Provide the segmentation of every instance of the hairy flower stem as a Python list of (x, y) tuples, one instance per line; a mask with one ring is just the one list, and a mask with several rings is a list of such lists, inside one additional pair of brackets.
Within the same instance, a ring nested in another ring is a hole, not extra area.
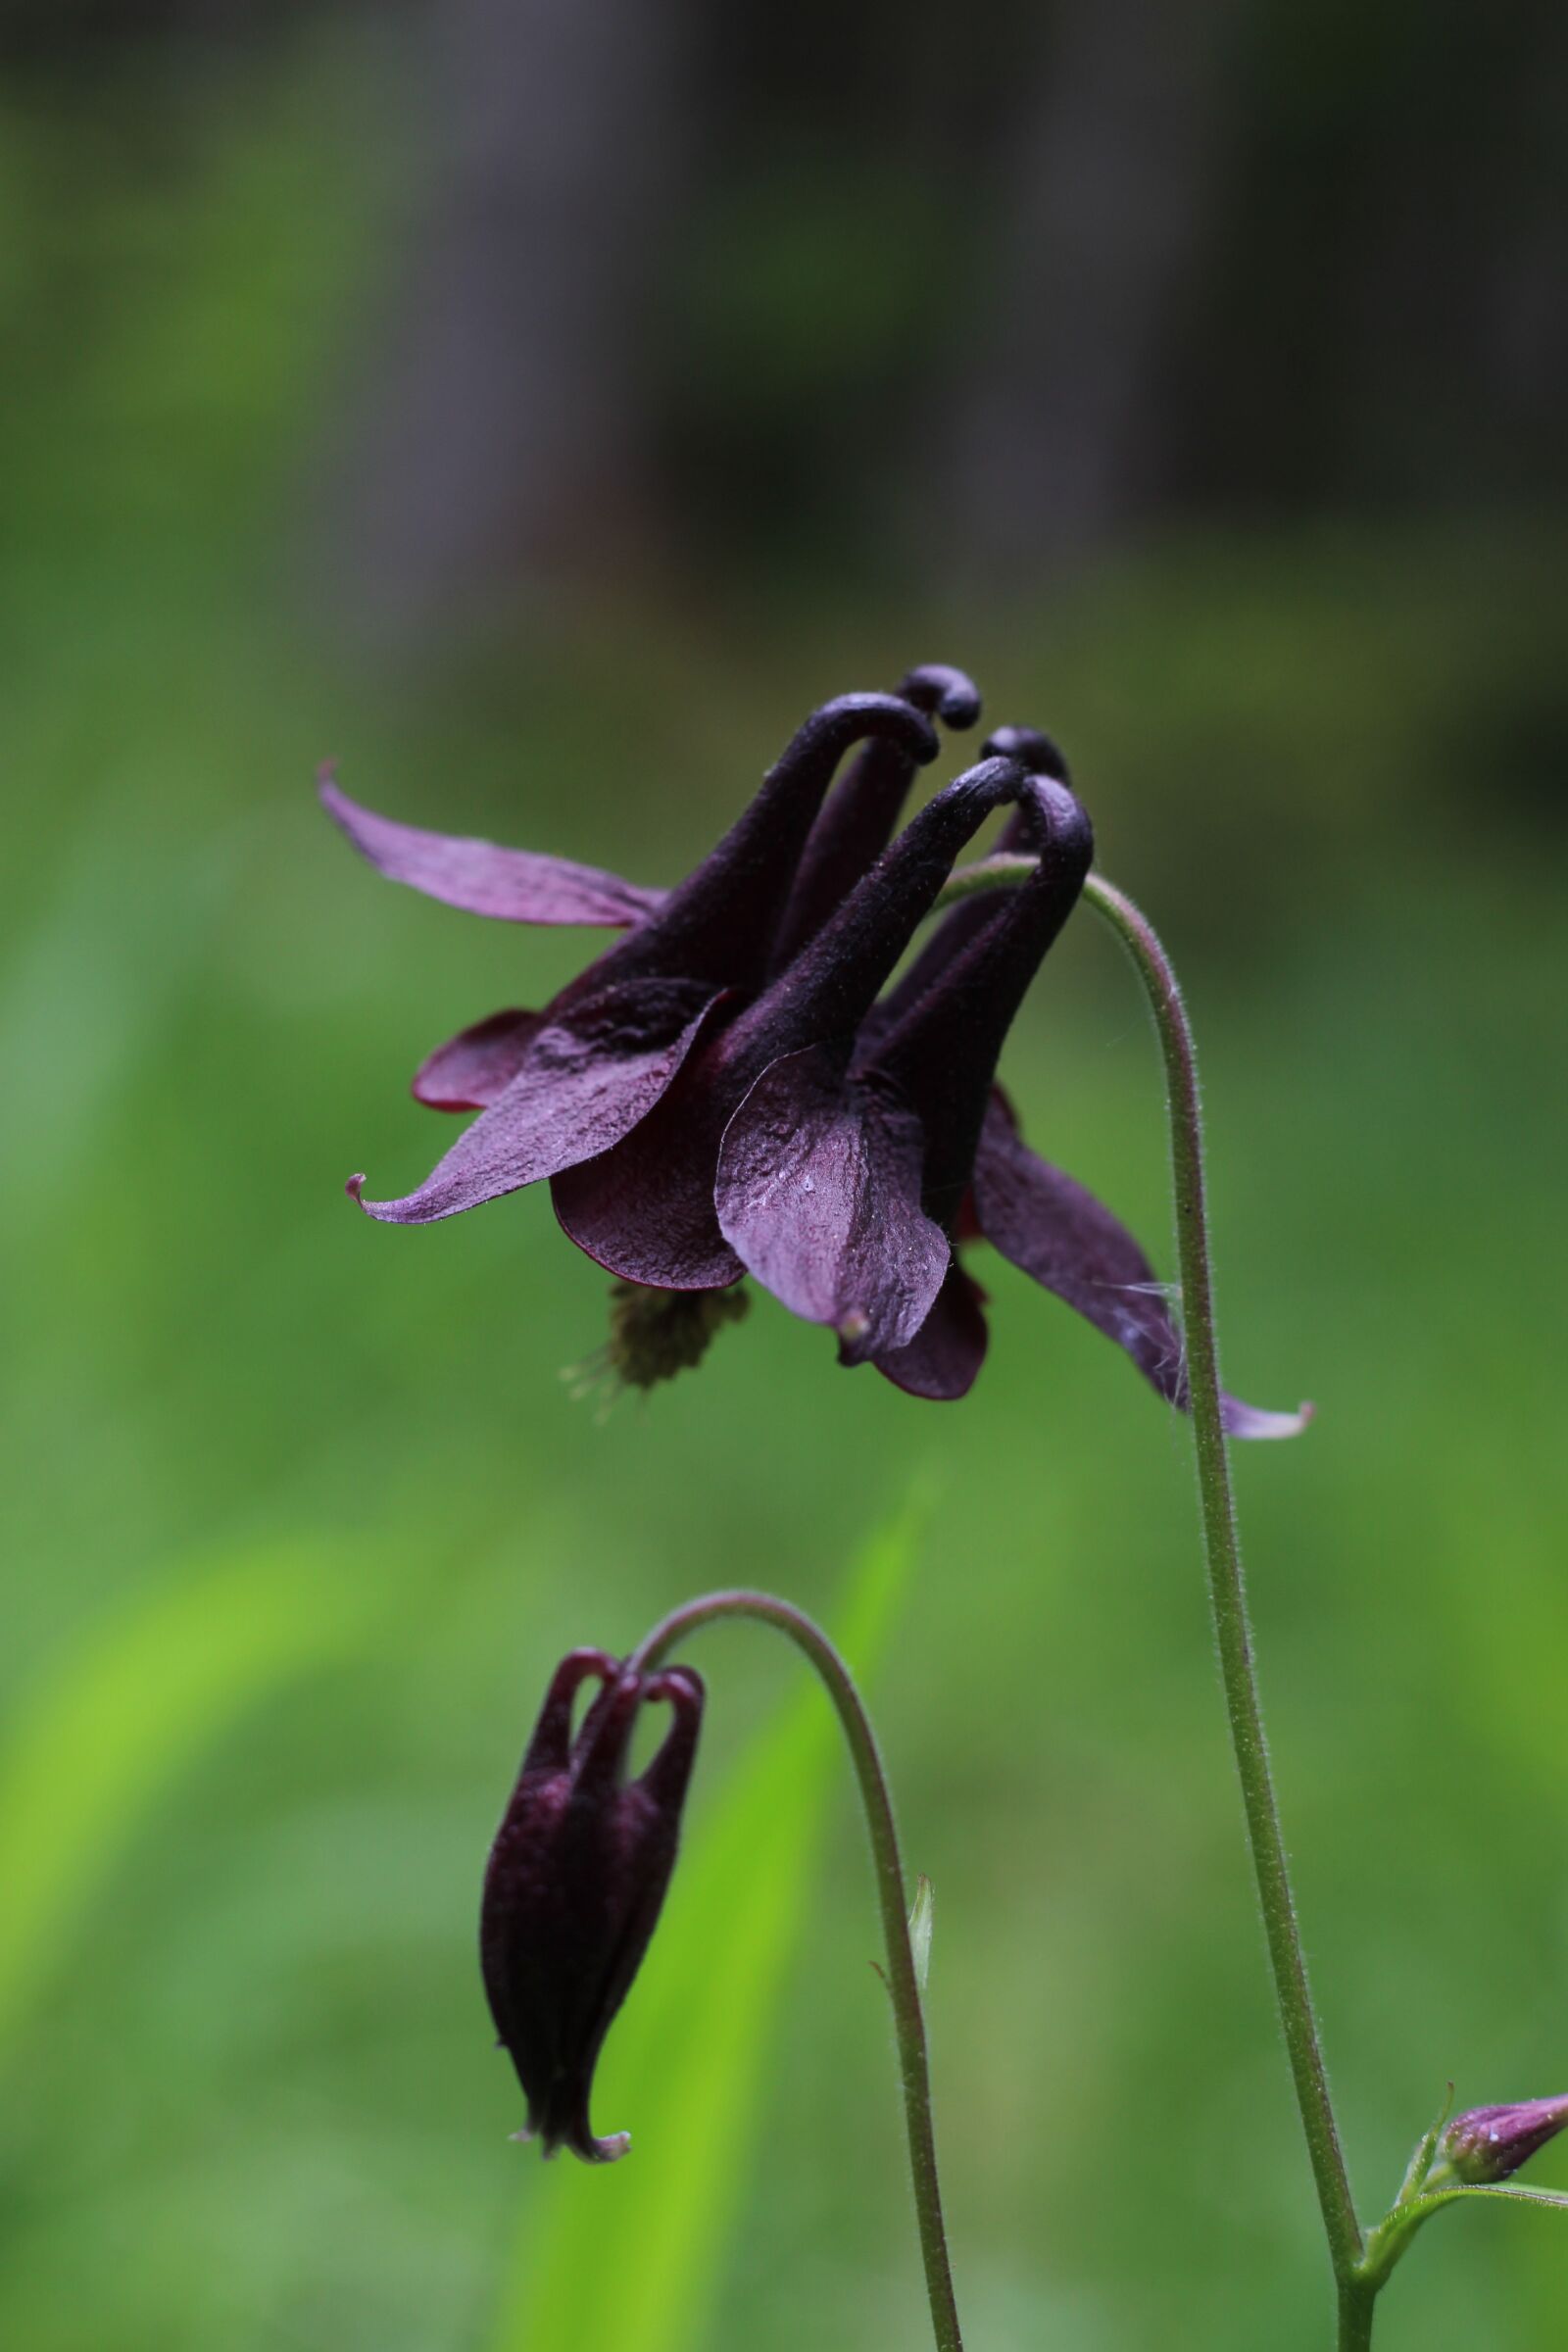
[[(1230, 1728), (1278, 2006), (1339, 2294), (1339, 2352), (1362, 2352), (1369, 2345), (1378, 2284), (1362, 2269), (1365, 2250), (1338, 2132), (1304, 1959), (1269, 1756), (1252, 1643), (1221, 1401), (1204, 1177), (1201, 1109), (1194, 1039), (1176, 976), (1157, 935), (1137, 906), (1113, 885), (1091, 873), (1082, 893), (1127, 947), (1151, 1004), (1165, 1065), (1182, 1307), (1210, 1601)], [(1020, 881), (1032, 867), (1027, 858), (998, 857), (956, 870), (943, 895), (943, 904)]]
[(755, 1592), (729, 1591), (707, 1595), (677, 1607), (648, 1635), (628, 1664), (644, 1672), (659, 1663), (687, 1634), (715, 1619), (743, 1616), (771, 1626), (791, 1639), (818, 1673), (839, 1715), (858, 1778), (871, 1848), (887, 1956), (887, 1980), (896, 2030), (913, 2192), (937, 2352), (963, 2352), (944, 2223), (936, 2153), (925, 2025), (908, 1923), (908, 1899), (887, 1777), (869, 1719), (848, 1665), (815, 1623), (784, 1600)]
[(1338, 2352), (1370, 2352), (1373, 2339), (1373, 2319), (1378, 2287), (1363, 2279), (1345, 2279), (1340, 2282)]
[(1217, 1338), (1205, 1203), (1201, 1111), (1193, 1035), (1174, 971), (1154, 931), (1137, 907), (1112, 885), (1092, 875), (1084, 894), (1127, 946), (1152, 1004), (1166, 1068), (1179, 1265), (1195, 1444), (1213, 1623), (1279, 2011), (1341, 2300), (1341, 2352), (1370, 2343), (1371, 2303), (1357, 2275), (1364, 2246), (1336, 2123), (1306, 1971), (1266, 1740), (1250, 1630), (1220, 1396)]

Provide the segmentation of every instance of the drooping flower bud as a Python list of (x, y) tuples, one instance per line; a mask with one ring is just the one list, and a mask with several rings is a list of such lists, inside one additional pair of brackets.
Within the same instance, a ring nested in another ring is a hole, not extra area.
[(1568, 2095), (1477, 2108), (1458, 2115), (1447, 2126), (1439, 2144), (1439, 2159), (1456, 2179), (1471, 2184), (1493, 2184), (1508, 2179), (1568, 2125)]
[[(684, 1666), (645, 1674), (629, 1671), (602, 1650), (580, 1649), (564, 1659), (551, 1684), (485, 1871), (480, 1936), (482, 1975), (500, 2041), (509, 2051), (529, 2105), (525, 2136), (538, 2135), (547, 2157), (565, 2144), (587, 2162), (610, 2162), (626, 2152), (630, 2134), (595, 2137), (588, 2119), (593, 2072), (606, 2034), (636, 1974), (662, 1907), (677, 1850), (681, 1812), (696, 1750), (704, 1699), (702, 1679)], [(668, 1702), (674, 1719), (654, 1759), (636, 1780), (624, 1770), (638, 1712), (644, 1702)], [(574, 1739), (570, 1720), (577, 1690), (592, 1677), (603, 1684)]]

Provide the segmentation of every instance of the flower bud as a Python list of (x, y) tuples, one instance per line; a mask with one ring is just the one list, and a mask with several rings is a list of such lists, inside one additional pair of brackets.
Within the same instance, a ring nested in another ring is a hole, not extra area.
[(1506, 2180), (1568, 2125), (1568, 2095), (1515, 2103), (1483, 2107), (1460, 2114), (1449, 2123), (1439, 2145), (1439, 2157), (1452, 2175), (1466, 2183), (1492, 2184)]
[[(538, 2134), (547, 2157), (565, 2144), (587, 2162), (608, 2162), (626, 2152), (628, 2133), (597, 2139), (588, 2121), (593, 2070), (606, 2034), (634, 1978), (658, 1919), (676, 1855), (682, 1807), (696, 1751), (705, 1689), (696, 1673), (680, 1666), (648, 1674), (627, 1670), (602, 1650), (580, 1649), (564, 1658), (553, 1679), (488, 1861), (481, 1913), (480, 1947), (485, 1989), (500, 2040), (511, 2056), (529, 2106), (525, 2137)], [(639, 1708), (646, 1702), (668, 1702), (674, 1719), (654, 1759), (637, 1779), (624, 1771)], [(581, 1684), (594, 1677), (602, 1686), (573, 1740), (572, 1705)]]

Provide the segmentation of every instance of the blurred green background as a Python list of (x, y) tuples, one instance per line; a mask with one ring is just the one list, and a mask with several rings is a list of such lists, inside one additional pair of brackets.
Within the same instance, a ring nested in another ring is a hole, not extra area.
[[(848, 1781), (793, 1659), (749, 1628), (702, 1638), (712, 1699), (689, 1842), (653, 1959), (610, 2045), (595, 2114), (637, 2145), (612, 2174), (538, 2165), (480, 2000), (472, 1935), (481, 1860), (550, 1663), (577, 1642), (628, 1644), (666, 1604), (715, 1581), (760, 1582), (833, 1619), (871, 1670), (911, 1862), (938, 1889), (930, 2020), (955, 2250), (972, 2352), (1324, 2345), (1325, 2272), (1255, 1927), (1207, 1630), (1186, 1439), (1105, 1343), (995, 1261), (992, 1358), (966, 1404), (916, 1405), (761, 1299), (697, 1375), (599, 1422), (557, 1376), (602, 1341), (605, 1286), (534, 1192), (428, 1232), (375, 1228), (341, 1198), (351, 1168), (401, 1191), (451, 1132), (408, 1101), (407, 1073), (435, 1041), (499, 1004), (540, 1002), (598, 943), (477, 923), (380, 884), (314, 809), (318, 758), (374, 807), (669, 880), (704, 850), (810, 705), (938, 657), (976, 670), (992, 716), (1048, 724), (1069, 747), (1109, 871), (1160, 920), (1189, 987), (1205, 1057), (1227, 1375), (1260, 1403), (1319, 1402), (1309, 1436), (1237, 1463), (1277, 1764), (1355, 2181), (1372, 2214), (1451, 2079), (1465, 2104), (1568, 2087), (1568, 1456), (1561, 1443), (1565, 656), (1558, 317), (1540, 304), (1562, 175), (1544, 139), (1563, 45), (1548, 14), (1192, 7), (1175, 51), (1132, 11), (980, 14), (954, 61), (940, 17), (801, 20), (798, 58), (708, 17), (489, 9), (18, 8), (4, 35), (0, 302), (5, 343), (0, 1026), (8, 1083), (0, 1801), (0, 2336), (28, 2352), (544, 2352), (919, 2344), (925, 2332), (871, 1903)], [(1170, 1258), (1159, 1080), (1132, 978), (1086, 917), (1066, 937), (1008, 1049), (1028, 1131)], [(1568, 2321), (1568, 2233), (1542, 2215), (1463, 2210), (1433, 2229), (1388, 2297), (1382, 2342), (1540, 2346)]]

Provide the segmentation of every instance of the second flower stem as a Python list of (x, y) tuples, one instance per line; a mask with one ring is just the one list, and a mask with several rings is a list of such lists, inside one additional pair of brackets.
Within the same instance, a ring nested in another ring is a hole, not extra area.
[(1229, 1722), (1281, 2022), (1341, 2301), (1341, 2352), (1370, 2345), (1371, 2305), (1356, 2277), (1364, 2245), (1336, 2122), (1308, 1981), (1269, 1757), (1251, 1639), (1223, 1416), (1205, 1199), (1201, 1112), (1194, 1041), (1178, 982), (1158, 937), (1136, 906), (1111, 884), (1092, 874), (1083, 893), (1128, 948), (1152, 1004), (1166, 1070), (1183, 1320), (1211, 1609)]
[(963, 2352), (944, 2222), (937, 2163), (924, 2016), (908, 1923), (908, 1900), (887, 1777), (868, 1715), (847, 1664), (822, 1630), (808, 1615), (781, 1599), (757, 1592), (729, 1591), (707, 1595), (677, 1607), (649, 1634), (627, 1664), (646, 1671), (691, 1632), (717, 1619), (738, 1617), (758, 1620), (785, 1634), (813, 1665), (838, 1713), (858, 1778), (872, 1854), (887, 1957), (887, 1984), (893, 2011), (904, 2098), (911, 2179), (935, 2342), (939, 2352)]

